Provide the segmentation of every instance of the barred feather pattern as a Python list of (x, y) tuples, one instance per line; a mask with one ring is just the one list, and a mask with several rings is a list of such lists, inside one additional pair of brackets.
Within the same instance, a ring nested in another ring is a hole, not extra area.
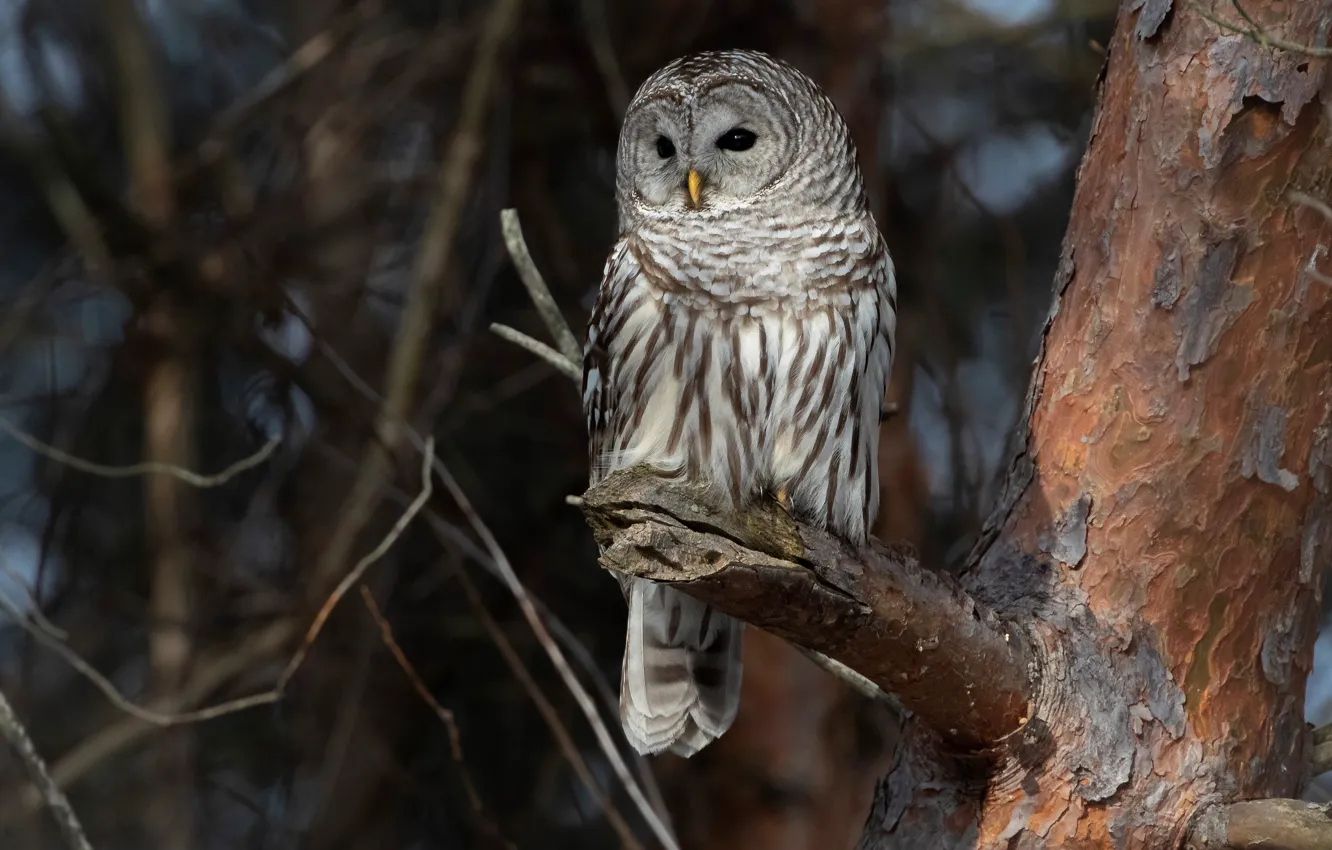
[[(620, 180), (621, 235), (607, 262), (587, 336), (583, 387), (593, 484), (614, 470), (646, 462), (667, 475), (704, 483), (734, 507), (782, 489), (794, 514), (855, 544), (865, 542), (878, 507), (877, 454), (879, 414), (891, 366), (896, 319), (896, 292), (892, 263), (866, 203), (850, 137), (831, 103), (802, 74), (759, 54), (733, 52), (693, 57), (650, 78), (635, 100), (667, 85), (714, 85), (718, 74), (760, 73), (771, 90), (776, 79), (803, 105), (801, 145), (817, 152), (788, 172), (751, 207), (692, 210), (684, 215), (642, 204)], [(630, 610), (621, 686), (621, 715), (627, 737), (639, 752), (690, 755), (726, 731), (740, 702), (742, 624), (669, 586), (628, 578), (622, 582)]]

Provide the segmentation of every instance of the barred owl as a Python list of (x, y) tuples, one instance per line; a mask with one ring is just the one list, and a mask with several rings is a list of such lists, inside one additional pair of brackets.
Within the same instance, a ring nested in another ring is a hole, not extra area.
[[(794, 515), (856, 544), (864, 543), (878, 507), (877, 453), (879, 417), (893, 353), (897, 301), (893, 265), (868, 207), (850, 133), (831, 101), (810, 79), (790, 66), (758, 52), (728, 51), (699, 54), (672, 62), (647, 79), (634, 97), (623, 122), (617, 153), (618, 240), (610, 253), (589, 327), (585, 351), (583, 390), (593, 484), (613, 470), (645, 462), (664, 474), (701, 482), (734, 507), (771, 494)], [(665, 584), (622, 578), (629, 614), (621, 684), (621, 716), (627, 738), (639, 752), (691, 755), (725, 732), (737, 714), (741, 677), (741, 623)]]

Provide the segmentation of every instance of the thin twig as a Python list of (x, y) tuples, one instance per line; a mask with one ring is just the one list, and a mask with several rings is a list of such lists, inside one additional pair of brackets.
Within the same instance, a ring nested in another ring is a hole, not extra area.
[[(507, 249), (533, 303), (555, 342), (558, 349), (570, 363), (580, 364), (583, 356), (581, 348), (532, 259), (524, 238), (518, 213), (513, 209), (501, 210), (501, 228)], [(578, 371), (581, 380), (581, 367)]]
[[(1332, 224), (1332, 206), (1322, 199), (1300, 191), (1293, 190), (1286, 193), (1286, 198), (1294, 204), (1311, 209), (1319, 213), (1328, 224)], [(1328, 286), (1332, 286), (1332, 277), (1324, 274), (1317, 269), (1317, 259), (1322, 251), (1321, 244), (1310, 257), (1305, 267), (1305, 273), (1314, 280)]]
[(623, 116), (629, 103), (629, 91), (614, 48), (614, 40), (611, 35), (605, 0), (581, 0), (581, 11), (591, 50), (606, 90), (608, 99), (617, 119)]
[(153, 461), (143, 462), (125, 466), (110, 466), (82, 459), (44, 442), (21, 430), (6, 418), (0, 416), (0, 430), (32, 450), (76, 471), (107, 478), (129, 478), (155, 474), (168, 475), (195, 487), (204, 489), (218, 487), (228, 482), (241, 473), (259, 465), (271, 456), (281, 441), (277, 438), (272, 439), (256, 452), (234, 463), (218, 473), (203, 474), (182, 468), (178, 465)]
[(63, 641), (68, 639), (68, 633), (51, 622), (41, 610), (37, 589), (25, 579), (4, 559), (0, 559), (0, 568), (23, 592), (29, 604), (28, 611), (33, 620), (44, 630), (59, 640)]
[(632, 775), (596, 708), (590, 695), (571, 669), (562, 651), (553, 639), (522, 584), (518, 579), (504, 552), (444, 463), (437, 458), (434, 462), (434, 470), (457, 503), (498, 569), (501, 577), (518, 603), (521, 611), (554, 664), (558, 672), (591, 726), (604, 753), (635, 804), (662, 845), (669, 850), (680, 850), (673, 834), (645, 797), (641, 787)]
[(511, 327), (498, 323), (491, 323), (490, 330), (498, 336), (525, 349), (553, 366), (566, 376), (577, 382), (582, 381), (582, 370), (576, 361), (571, 361), (555, 349)]
[(1332, 225), (1332, 206), (1322, 199), (1300, 191), (1292, 190), (1286, 193), (1286, 198), (1294, 204), (1312, 209), (1319, 213), (1328, 223)]
[(364, 574), (365, 570), (386, 553), (428, 501), (433, 489), (430, 473), (434, 447), (433, 438), (426, 441), (422, 464), (423, 486), (421, 491), (378, 545), (361, 559), (327, 599), (308, 629), (300, 646), (290, 659), (274, 687), (264, 692), (239, 698), (198, 710), (183, 712), (166, 712), (138, 705), (126, 697), (100, 672), (67, 644), (45, 619), (35, 620), (27, 616), (9, 599), (0, 593), (0, 607), (37, 640), (55, 652), (103, 693), (113, 705), (137, 719), (156, 727), (168, 727), (209, 720), (258, 706), (275, 703), (281, 699), (288, 683), (300, 667), (332, 610), (350, 587)]
[(153, 227), (165, 227), (176, 213), (170, 162), (170, 126), (162, 83), (154, 68), (155, 52), (145, 26), (136, 9), (133, 0), (104, 0), (103, 7), (114, 66), (122, 139), (130, 174), (131, 191), (137, 212)]
[(0, 144), (12, 150), (29, 169), (35, 181), (41, 188), (52, 214), (71, 243), (80, 253), (89, 271), (99, 275), (109, 275), (112, 270), (111, 254), (103, 237), (101, 224), (92, 212), (71, 177), (64, 170), (56, 157), (36, 139), (33, 134), (24, 130), (22, 120), (0, 86)]
[(197, 154), (198, 164), (207, 164), (221, 156), (230, 138), (243, 123), (262, 106), (288, 90), (332, 55), (338, 47), (356, 33), (380, 11), (380, 4), (374, 0), (368, 0), (358, 4), (310, 38), (289, 55), (287, 59), (267, 73), (255, 86), (220, 112), (212, 122), (208, 135), (199, 146)]
[(384, 616), (369, 589), (363, 583), (359, 588), (364, 604), (380, 630), (382, 642), (391, 653), (418, 695), (432, 710), (447, 729), (452, 756), (458, 768), (460, 777), (470, 804), (479, 821), (493, 836), (512, 848), (512, 843), (504, 839), (498, 827), (486, 814), (484, 806), (466, 765), (462, 748), (461, 735), (452, 711), (443, 707), (429, 690), (394, 637), (391, 625)]
[(0, 690), (0, 731), (27, 767), (33, 782), (42, 798), (50, 809), (69, 847), (73, 850), (92, 850), (77, 816), (65, 795), (49, 773), (45, 762), (4, 694)]
[(431, 334), (442, 286), (453, 259), (458, 228), (483, 146), (484, 124), (495, 79), (499, 74), (501, 50), (517, 23), (520, 0), (498, 0), (490, 8), (478, 41), (475, 62), (464, 89), (457, 124), (439, 171), (439, 194), (426, 221), (399, 332), (395, 339), (386, 374), (384, 400), (375, 426), (379, 438), (367, 448), (332, 535), (310, 577), (315, 588), (321, 588), (342, 570), (356, 540), (374, 508), (389, 467), (391, 453), (397, 448), (411, 403), (415, 397), (425, 348)]
[(1332, 57), (1332, 48), (1315, 46), (1297, 43), (1271, 35), (1266, 28), (1258, 24), (1237, 0), (1231, 0), (1233, 6), (1249, 26), (1242, 26), (1215, 16), (1196, 3), (1193, 6), (1195, 12), (1218, 27), (1226, 31), (1246, 36), (1259, 44), (1298, 53), (1316, 58)]
[(303, 661), (334, 608), (349, 589), (360, 580), (366, 569), (382, 557), (397, 540), (428, 501), (433, 491), (433, 480), (431, 474), (431, 465), (435, 458), (433, 437), (426, 440), (422, 458), (422, 490), (398, 519), (387, 535), (348, 572), (329, 595), (312, 621), (300, 646), (279, 678), (276, 690), (281, 691), (300, 667)]
[[(581, 685), (568, 666), (556, 643), (550, 639), (551, 632), (558, 636), (562, 645), (567, 646), (602, 690), (607, 690), (599, 681), (599, 672), (570, 632), (539, 600), (530, 595), (510, 567), (506, 572), (496, 561), (492, 553), (480, 548), (460, 531), (427, 510), (426, 514), (437, 535), (462, 549), (467, 555), (503, 581), (511, 591), (515, 583), (523, 597), (535, 607), (539, 618), (550, 630), (535, 630), (538, 641), (571, 691), (575, 686), (585, 695)], [(316, 340), (321, 352), (355, 391), (378, 406), (381, 411), (388, 410), (385, 400), (329, 345), (316, 334)], [(635, 758), (642, 775), (640, 788), (645, 786), (657, 805), (647, 804), (643, 794), (629, 793), (647, 821), (658, 820), (669, 835), (669, 828), (664, 819), (668, 817), (646, 760), (636, 753)], [(613, 766), (618, 758), (623, 763), (604, 721), (593, 705), (590, 711), (583, 711), (595, 731), (597, 741)], [(417, 451), (424, 451), (425, 442), (411, 424), (400, 418), (397, 423), (401, 433)], [(618, 705), (613, 698), (605, 697), (612, 711), (618, 711)], [(442, 465), (436, 460), (435, 472), (440, 473)], [(626, 775), (617, 770), (622, 779)], [(300, 316), (299, 308), (293, 305)]]
[[(282, 618), (248, 635), (235, 646), (224, 651), (197, 658), (190, 668), (189, 678), (174, 695), (160, 698), (152, 703), (155, 712), (176, 711), (200, 701), (223, 684), (253, 669), (255, 665), (268, 660), (290, 642), (298, 634), (295, 618)], [(50, 773), (59, 787), (68, 788), (100, 764), (141, 740), (160, 726), (127, 714), (78, 744), (54, 762)], [(20, 800), (21, 810), (34, 811), (43, 803), (40, 795), (34, 791)], [(7, 808), (0, 812), (0, 824), (9, 822), (17, 811)]]
[(144, 707), (130, 700), (90, 663), (49, 629), (49, 625), (26, 616), (8, 597), (0, 593), (0, 607), (19, 625), (39, 642), (59, 655), (68, 665), (94, 685), (114, 706), (137, 719), (158, 728), (163, 728), (204, 721), (262, 705), (272, 704), (281, 698), (281, 694), (274, 690), (239, 698), (195, 711), (168, 713)]
[(488, 634), (516, 679), (524, 689), (549, 729), (559, 749), (610, 825), (620, 838), (622, 846), (628, 850), (642, 850), (641, 844), (636, 838), (627, 823), (597, 782), (568, 729), (561, 721), (558, 712), (542, 690), (504, 633), (486, 607), (476, 586), (462, 569), (451, 571), (461, 585), (476, 617)]
[(844, 683), (852, 690), (871, 701), (888, 707), (897, 712), (902, 712), (902, 707), (898, 701), (867, 677), (857, 672), (844, 664), (821, 653), (795, 644), (790, 644), (823, 670)]

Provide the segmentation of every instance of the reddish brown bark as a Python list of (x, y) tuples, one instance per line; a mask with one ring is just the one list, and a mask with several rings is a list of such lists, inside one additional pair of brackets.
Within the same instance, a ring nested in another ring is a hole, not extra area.
[[(1306, 739), (1301, 708), (1317, 625), (1320, 575), (1332, 542), (1329, 426), (1332, 422), (1332, 292), (1305, 271), (1327, 249), (1328, 223), (1286, 200), (1287, 189), (1324, 190), (1329, 178), (1329, 133), (1319, 98), (1324, 63), (1220, 31), (1192, 8), (1131, 1), (1121, 11), (1089, 148), (1082, 166), (1052, 315), (1029, 401), (1030, 431), (968, 586), (1009, 616), (1026, 618), (1048, 653), (1035, 713), (1043, 729), (1004, 757), (970, 819), (939, 811), (914, 787), (904, 814), (893, 824), (893, 776), (881, 788), (881, 822), (871, 825), (864, 847), (913, 847), (923, 823), (944, 829), (958, 847), (1172, 847), (1185, 838), (1193, 818), (1217, 801), (1297, 795), (1305, 776)], [(1251, 3), (1248, 11), (1290, 40), (1313, 43), (1332, 3)]]

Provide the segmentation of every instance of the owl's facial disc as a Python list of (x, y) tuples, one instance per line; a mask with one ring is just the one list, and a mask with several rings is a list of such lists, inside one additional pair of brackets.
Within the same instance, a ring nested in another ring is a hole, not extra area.
[(646, 206), (669, 212), (737, 209), (754, 204), (791, 166), (797, 154), (799, 123), (782, 99), (745, 84), (727, 81), (708, 88), (682, 101), (664, 99), (646, 103), (627, 119), (620, 157), (626, 157), (632, 188)]

